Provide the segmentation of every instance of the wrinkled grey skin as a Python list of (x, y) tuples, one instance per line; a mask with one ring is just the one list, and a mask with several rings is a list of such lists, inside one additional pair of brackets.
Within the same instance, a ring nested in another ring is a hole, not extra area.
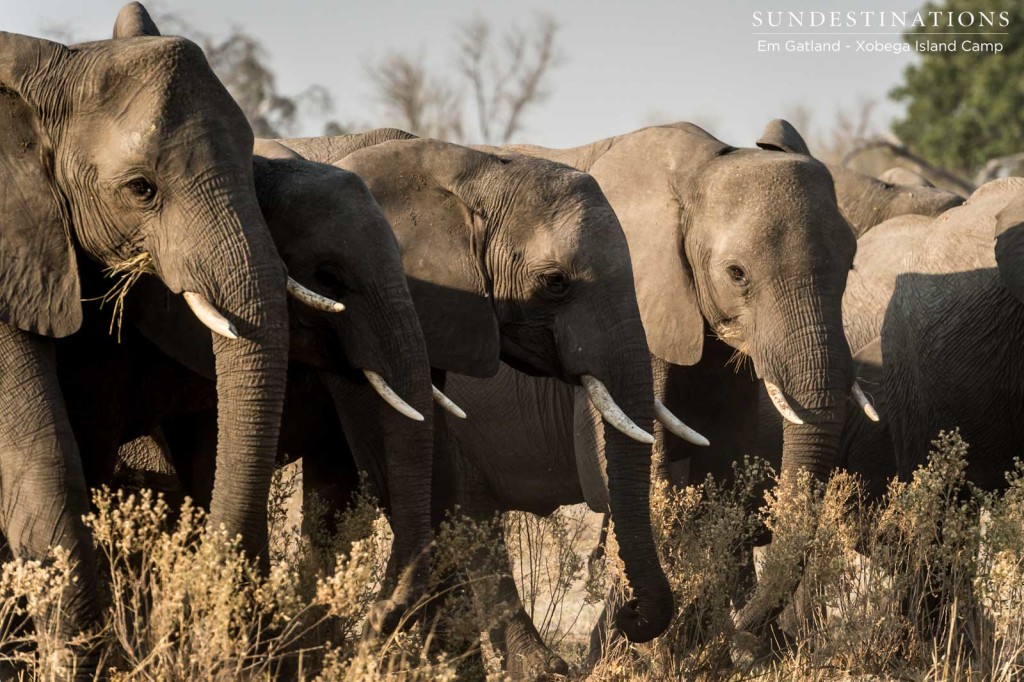
[(64, 598), (66, 633), (90, 626), (100, 614), (92, 547), (80, 517), (89, 509), (83, 472), (58, 385), (51, 338), (69, 336), (81, 326), (82, 314), (77, 256), (111, 267), (143, 252), (150, 253), (156, 275), (172, 292), (195, 291), (209, 299), (238, 329), (240, 339), (214, 338), (219, 405), (218, 471), (210, 520), (240, 534), (253, 554), (266, 547), (266, 506), (284, 392), (287, 349), (284, 271), (259, 210), (253, 187), (250, 133), (241, 112), (210, 69), (199, 47), (184, 39), (137, 35), (139, 26), (152, 26), (140, 4), (123, 8), (113, 39), (69, 47), (20, 35), (0, 33), (0, 273), (0, 387), (4, 409), (0, 413), (0, 522), (15, 554), (40, 558), (55, 544), (67, 548), (77, 565), (77, 581)]
[[(923, 177), (905, 169), (890, 169), (878, 179), (837, 164), (827, 164), (833, 178), (838, 205), (858, 237), (877, 225), (893, 217), (912, 214), (935, 216), (963, 203), (964, 199), (959, 195), (936, 188)], [(761, 147), (810, 155), (807, 145), (794, 128), (784, 120), (777, 119), (769, 123), (757, 144)]]
[[(850, 354), (842, 333), (841, 300), (856, 246), (848, 225), (837, 210), (830, 177), (821, 163), (797, 153), (732, 148), (692, 125), (684, 123), (646, 129), (571, 150), (525, 150), (569, 162), (594, 174), (622, 221), (637, 274), (636, 285), (649, 343), (665, 374), (659, 395), (670, 409), (711, 440), (711, 449), (700, 449), (671, 436), (663, 440), (667, 461), (690, 459), (691, 475), (699, 480), (708, 471), (725, 478), (736, 453), (752, 451), (758, 383), (727, 365), (733, 350), (750, 358), (755, 375), (778, 384), (806, 425), (786, 424), (782, 471), (788, 474), (803, 466), (817, 476), (826, 477), (835, 463), (837, 441), (852, 378)], [(719, 338), (704, 338), (709, 331)]]
[[(430, 542), (431, 421), (414, 421), (389, 408), (368, 385), (360, 370), (377, 371), (400, 396), (422, 414), (430, 414), (432, 403), (426, 348), (404, 274), (396, 240), (382, 211), (359, 176), (335, 167), (291, 158), (268, 159), (257, 156), (252, 160), (259, 206), (292, 279), (347, 306), (342, 313), (325, 312), (289, 299), (290, 347), (289, 382), (281, 436), (282, 455), (305, 458), (307, 500), (315, 493), (329, 501), (346, 498), (359, 483), (354, 469), (342, 466), (350, 458), (339, 433), (323, 435), (319, 423), (344, 424), (351, 443), (360, 445), (359, 455), (374, 468), (396, 472), (388, 480), (394, 541), (388, 575), (397, 576)], [(68, 339), (58, 352), (62, 382), (90, 484), (111, 483), (117, 468), (148, 468), (151, 474), (167, 473), (170, 460), (181, 481), (170, 490), (187, 494), (202, 506), (209, 506), (214, 482), (216, 424), (213, 357), (204, 341), (206, 332), (164, 287), (153, 281), (130, 292), (126, 302), (125, 325), (139, 327), (123, 329), (120, 343), (108, 334), (106, 315), (95, 313), (88, 337)], [(140, 442), (131, 443), (116, 460), (118, 445), (148, 433), (164, 445), (148, 455)], [(401, 603), (384, 604), (385, 617), (419, 595), (409, 593)], [(148, 483), (167, 489), (167, 476), (149, 476)], [(101, 401), (89, 390), (99, 383), (105, 392)], [(123, 402), (129, 406), (112, 413), (108, 404)], [(273, 147), (259, 142), (256, 150), (274, 153)]]
[[(933, 219), (924, 216), (908, 215), (889, 220), (871, 230), (859, 239), (854, 265), (848, 276), (843, 302), (844, 333), (852, 351), (857, 379), (880, 416), (880, 423), (871, 422), (860, 409), (850, 408), (841, 438), (839, 465), (864, 479), (869, 502), (877, 500), (885, 493), (888, 483), (897, 473), (888, 420), (889, 406), (884, 385), (881, 340), (882, 327), (887, 308), (903, 266), (903, 260), (928, 238)], [(782, 446), (782, 419), (763, 390), (759, 393), (758, 455), (775, 465), (780, 461)]]
[[(588, 373), (603, 381), (620, 407), (643, 429), (652, 427), (650, 358), (641, 323), (626, 242), (614, 214), (592, 177), (560, 165), (505, 152), (489, 153), (430, 140), (400, 139), (408, 135), (382, 129), (360, 136), (282, 141), (287, 146), (312, 159), (331, 162), (361, 174), (394, 226), (434, 369), (486, 378), (499, 370), (499, 360), (530, 373), (553, 377), (552, 385), (569, 390)], [(605, 430), (611, 483), (610, 504), (621, 537), (622, 556), (636, 600), (618, 613), (619, 624), (630, 639), (643, 642), (662, 632), (670, 619), (672, 598), (653, 545), (649, 514), (650, 447)], [(499, 499), (481, 486), (493, 461), (477, 453), (466, 453), (467, 461), (443, 457), (435, 495), (477, 517), (489, 517), (495, 510), (534, 507), (524, 499)], [(534, 666), (538, 652), (531, 648), (537, 633), (528, 619), (514, 624), (504, 636), (514, 674)], [(565, 666), (558, 661), (540, 660), (540, 666)], [(503, 596), (519, 605), (514, 591)], [(467, 403), (470, 421), (477, 407)]]
[[(1004, 474), (1019, 451), (1023, 432), (1017, 427), (1021, 406), (1017, 377), (1022, 370), (1007, 353), (1024, 331), (1024, 315), (1017, 292), (1023, 276), (1024, 180), (1009, 177), (983, 185), (964, 204), (937, 217), (903, 216), (881, 223), (858, 241), (858, 253), (844, 300), (844, 320), (863, 388), (870, 394), (883, 422), (872, 426), (860, 415), (852, 413), (843, 436), (842, 459), (848, 468), (864, 477), (870, 496), (879, 496), (892, 476), (908, 479), (918, 465), (925, 463), (931, 442), (940, 430), (958, 427), (972, 449), (967, 473), (974, 483), (993, 490), (1005, 485)], [(778, 450), (777, 417), (763, 430), (760, 448), (768, 456)], [(762, 414), (769, 410), (765, 399)]]
[(964, 204), (932, 221), (927, 238), (903, 261), (884, 320), (881, 340), (890, 422), (899, 472), (905, 477), (926, 460), (930, 444), (940, 429), (960, 428), (961, 436), (970, 446), (967, 471), (968, 480), (985, 489), (1002, 489), (1006, 484), (1005, 474), (1024, 445), (1024, 366), (1017, 351), (1024, 339), (1024, 308), (1018, 295), (1024, 265), (1020, 247), (1024, 225), (1024, 178), (1005, 178), (984, 184)]

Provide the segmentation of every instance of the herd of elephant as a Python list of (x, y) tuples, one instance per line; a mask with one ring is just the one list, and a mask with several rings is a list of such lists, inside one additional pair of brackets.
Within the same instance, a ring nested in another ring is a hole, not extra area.
[[(1024, 306), (1024, 178), (999, 178), (964, 200), (901, 170), (878, 179), (818, 162), (790, 124), (773, 120), (753, 148), (734, 148), (690, 123), (650, 127), (571, 149), (466, 147), (388, 129), (335, 137), (259, 141), (197, 46), (182, 38), (163, 37), (142, 5), (131, 3), (118, 15), (112, 39), (71, 46), (0, 32), (0, 524), (14, 556), (40, 558), (60, 544), (76, 563), (58, 626), (67, 634), (96, 626), (103, 610), (96, 559), (86, 526), (89, 487), (115, 483), (126, 469), (164, 470), (253, 556), (267, 564), (267, 503), (274, 466), (302, 457), (304, 494), (343, 509), (365, 473), (388, 513), (394, 536), (386, 589), (368, 621), (385, 632), (418, 600), (436, 523), (452, 508), (479, 520), (510, 509), (545, 514), (575, 502), (612, 515), (631, 600), (616, 607), (615, 626), (629, 641), (651, 641), (667, 628), (675, 607), (652, 534), (648, 495), (653, 474), (681, 484), (713, 474), (724, 479), (744, 453), (764, 456), (787, 478), (802, 467), (822, 480), (840, 465), (860, 473), (874, 490), (921, 465), (938, 430), (958, 426), (972, 449), (967, 473), (977, 485), (999, 489), (1024, 439)], [(497, 639), (515, 678), (565, 672), (566, 663), (545, 646), (507, 576), (498, 593), (511, 612)], [(736, 629), (756, 631), (773, 615), (752, 586), (735, 613)], [(125, 277), (115, 333), (101, 303), (113, 272)]]

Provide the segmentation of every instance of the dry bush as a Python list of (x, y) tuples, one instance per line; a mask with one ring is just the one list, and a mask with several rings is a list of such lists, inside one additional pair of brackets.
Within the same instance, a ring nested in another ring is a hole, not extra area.
[[(363, 622), (381, 590), (391, 540), (385, 520), (370, 497), (362, 496), (336, 523), (332, 538), (304, 538), (285, 523), (287, 503), (298, 485), (279, 476), (270, 508), (275, 548), (269, 573), (262, 577), (229, 539), (206, 529), (203, 515), (189, 504), (172, 514), (161, 498), (150, 493), (97, 492), (89, 520), (113, 597), (103, 628), (70, 646), (58, 632), (48, 630), (70, 580), (67, 556), (58, 550), (46, 561), (11, 561), (0, 574), (0, 662), (19, 666), (23, 679), (64, 680), (75, 662), (67, 652), (98, 644), (104, 673), (117, 680), (319, 679), (324, 680), (502, 680), (499, 663), (482, 648), (480, 634), (506, 616), (495, 608), (498, 579), (510, 571), (547, 642), (574, 664), (573, 679), (609, 680), (722, 679), (802, 680), (881, 679), (1011, 681), (1024, 675), (1024, 466), (1018, 464), (1002, 494), (981, 493), (965, 481), (967, 447), (955, 433), (940, 436), (929, 462), (909, 483), (892, 483), (886, 497), (873, 507), (865, 502), (861, 481), (840, 472), (824, 486), (803, 475), (784, 482), (788, 494), (763, 493), (774, 474), (760, 461), (744, 461), (728, 484), (710, 480), (682, 490), (655, 485), (651, 515), (679, 612), (666, 633), (656, 641), (638, 646), (618, 641), (591, 671), (584, 662), (583, 642), (566, 635), (586, 598), (622, 573), (612, 537), (604, 571), (583, 581), (588, 521), (579, 508), (542, 520), (523, 514), (509, 516), (503, 527), (513, 554), (510, 565), (493, 541), (499, 520), (476, 524), (454, 517), (441, 527), (431, 556), (428, 592), (408, 616), (404, 627), (386, 637), (363, 637)], [(790, 604), (774, 630), (774, 650), (755, 669), (740, 676), (732, 663), (735, 601), (749, 586), (751, 572), (738, 569), (762, 526), (771, 529), (774, 541), (754, 561), (769, 603)], [(323, 565), (325, 547), (334, 553), (329, 566)], [(789, 598), (802, 575), (796, 600)]]
[[(679, 491), (656, 486), (654, 520), (662, 539), (663, 558), (680, 610), (668, 633), (652, 643), (636, 646), (620, 645), (602, 660), (589, 680), (729, 679), (737, 674), (728, 657), (733, 632), (730, 597), (743, 583), (736, 552), (761, 521), (773, 531), (773, 540), (757, 563), (761, 584), (779, 603), (792, 602), (780, 622), (773, 653), (750, 675), (757, 680), (893, 679), (1014, 681), (1024, 675), (1024, 465), (1009, 473), (1007, 491), (984, 494), (965, 479), (968, 447), (955, 432), (938, 436), (927, 466), (918, 470), (910, 483), (892, 482), (884, 500), (872, 506), (865, 503), (863, 482), (846, 473), (836, 473), (826, 485), (815, 485), (806, 476), (796, 482), (794, 495), (767, 494), (765, 507), (748, 515), (742, 504), (766, 476), (764, 465), (747, 463), (728, 487), (712, 481)], [(802, 581), (795, 601), (788, 598), (803, 566)]]
[(534, 621), (541, 635), (549, 645), (557, 648), (574, 629), (584, 612), (584, 606), (591, 600), (576, 594), (584, 580), (585, 561), (582, 554), (591, 549), (585, 542), (590, 514), (583, 505), (557, 510), (546, 518), (523, 512), (513, 512), (505, 515), (504, 531), (512, 562), (512, 575), (519, 589), (521, 599), (527, 612)]

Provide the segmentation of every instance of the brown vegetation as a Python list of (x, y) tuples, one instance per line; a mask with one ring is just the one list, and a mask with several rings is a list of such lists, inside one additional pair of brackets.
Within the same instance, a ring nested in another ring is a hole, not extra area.
[[(772, 474), (762, 462), (746, 461), (728, 486), (711, 480), (679, 491), (656, 485), (654, 516), (665, 565), (676, 594), (678, 615), (664, 636), (647, 645), (618, 644), (588, 671), (579, 615), (619, 573), (614, 549), (604, 568), (585, 580), (590, 518), (578, 507), (544, 520), (518, 513), (504, 522), (523, 599), (550, 644), (575, 665), (574, 678), (600, 680), (727, 679), (815, 679), (1013, 680), (1024, 672), (1024, 465), (1009, 474), (1007, 491), (994, 495), (973, 489), (965, 480), (967, 445), (953, 434), (940, 436), (930, 462), (910, 483), (893, 483), (884, 502), (872, 508), (864, 502), (861, 482), (841, 472), (822, 487), (804, 478), (794, 486), (803, 492), (784, 501), (771, 496), (763, 509), (748, 514), (746, 502)], [(295, 479), (281, 476), (271, 506), (274, 522), (272, 570), (261, 578), (232, 541), (205, 528), (203, 514), (187, 503), (172, 515), (163, 500), (148, 492), (97, 492), (89, 520), (110, 585), (111, 605), (104, 630), (87, 636), (103, 653), (104, 667), (118, 680), (271, 679), (281, 676), (329, 680), (501, 679), (498, 662), (478, 633), (503, 615), (488, 608), (494, 575), (475, 586), (477, 598), (456, 566), (472, 553), (478, 565), (501, 565), (485, 542), (487, 528), (460, 521), (447, 522), (438, 535), (431, 594), (402, 631), (376, 643), (361, 636), (362, 622), (382, 582), (389, 540), (387, 525), (370, 499), (363, 497), (339, 520), (331, 571), (316, 572), (325, 557), (285, 522), (287, 500), (297, 487)], [(0, 580), (0, 636), (6, 663), (19, 666), (25, 679), (62, 679), (64, 645), (56, 632), (35, 632), (26, 617), (58, 609), (68, 574), (67, 558), (57, 551), (49, 562), (18, 560), (5, 564)], [(784, 604), (802, 563), (806, 571), (796, 608), (788, 608), (769, 637), (776, 643), (770, 655), (741, 676), (732, 662), (736, 651), (731, 598), (743, 585), (737, 557), (763, 521), (774, 533), (774, 542), (757, 558), (759, 577)]]

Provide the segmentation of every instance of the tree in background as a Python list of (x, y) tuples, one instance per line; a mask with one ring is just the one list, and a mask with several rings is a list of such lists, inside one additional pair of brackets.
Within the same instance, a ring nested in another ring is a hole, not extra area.
[[(270, 57), (260, 41), (240, 27), (234, 25), (226, 37), (216, 38), (192, 26), (177, 14), (168, 12), (158, 14), (155, 20), (164, 33), (187, 37), (202, 47), (212, 68), (239, 105), (249, 122), (256, 137), (273, 138), (296, 134), (303, 118), (308, 116), (327, 117), (334, 109), (333, 101), (327, 89), (317, 84), (312, 84), (298, 94), (286, 95), (279, 92), (275, 75), (270, 65)], [(325, 123), (325, 134), (340, 134), (346, 128), (335, 121)]]
[[(929, 3), (921, 11), (986, 12), (1006, 12), (1010, 19), (1008, 28), (919, 28), (904, 33), (904, 41), (957, 41), (958, 49), (962, 40), (1002, 41), (1002, 54), (967, 52), (959, 49), (955, 52), (922, 53), (919, 62), (908, 66), (904, 74), (904, 83), (890, 92), (892, 98), (907, 105), (906, 116), (894, 124), (893, 131), (912, 151), (934, 163), (968, 176), (982, 169), (992, 158), (1024, 153), (1024, 3), (1019, 0), (946, 0), (942, 3)], [(1004, 36), (953, 36), (956, 30), (1006, 32)], [(943, 35), (921, 35), (936, 32)]]
[(879, 136), (880, 130), (874, 116), (877, 103), (874, 99), (862, 98), (853, 110), (843, 109), (837, 110), (834, 121), (825, 127), (816, 125), (810, 110), (807, 106), (800, 104), (791, 105), (783, 116), (801, 133), (815, 157), (828, 163), (841, 164), (855, 148), (866, 140)]
[[(296, 134), (301, 128), (302, 121), (309, 116), (324, 118), (333, 113), (333, 102), (328, 91), (322, 86), (315, 84), (296, 94), (286, 95), (279, 92), (275, 75), (270, 65), (270, 57), (260, 41), (238, 26), (233, 27), (225, 38), (216, 38), (196, 28), (175, 12), (154, 11), (154, 20), (163, 34), (185, 36), (202, 47), (212, 68), (239, 105), (249, 122), (256, 137), (272, 138)], [(48, 26), (42, 33), (69, 45), (82, 39), (66, 26)], [(333, 119), (324, 125), (324, 134), (343, 134), (347, 128)]]
[[(560, 61), (557, 42), (558, 25), (549, 15), (539, 15), (530, 28), (512, 27), (497, 37), (489, 23), (479, 19), (460, 24), (456, 29), (457, 55), (457, 78), (432, 76), (424, 64), (423, 56), (396, 51), (367, 66), (367, 75), (378, 99), (397, 125), (417, 134), (462, 142), (468, 138), (491, 144), (507, 143), (523, 130), (525, 113), (548, 98), (547, 78)], [(475, 128), (471, 134), (464, 120), (466, 107), (464, 96), (468, 90)]]

